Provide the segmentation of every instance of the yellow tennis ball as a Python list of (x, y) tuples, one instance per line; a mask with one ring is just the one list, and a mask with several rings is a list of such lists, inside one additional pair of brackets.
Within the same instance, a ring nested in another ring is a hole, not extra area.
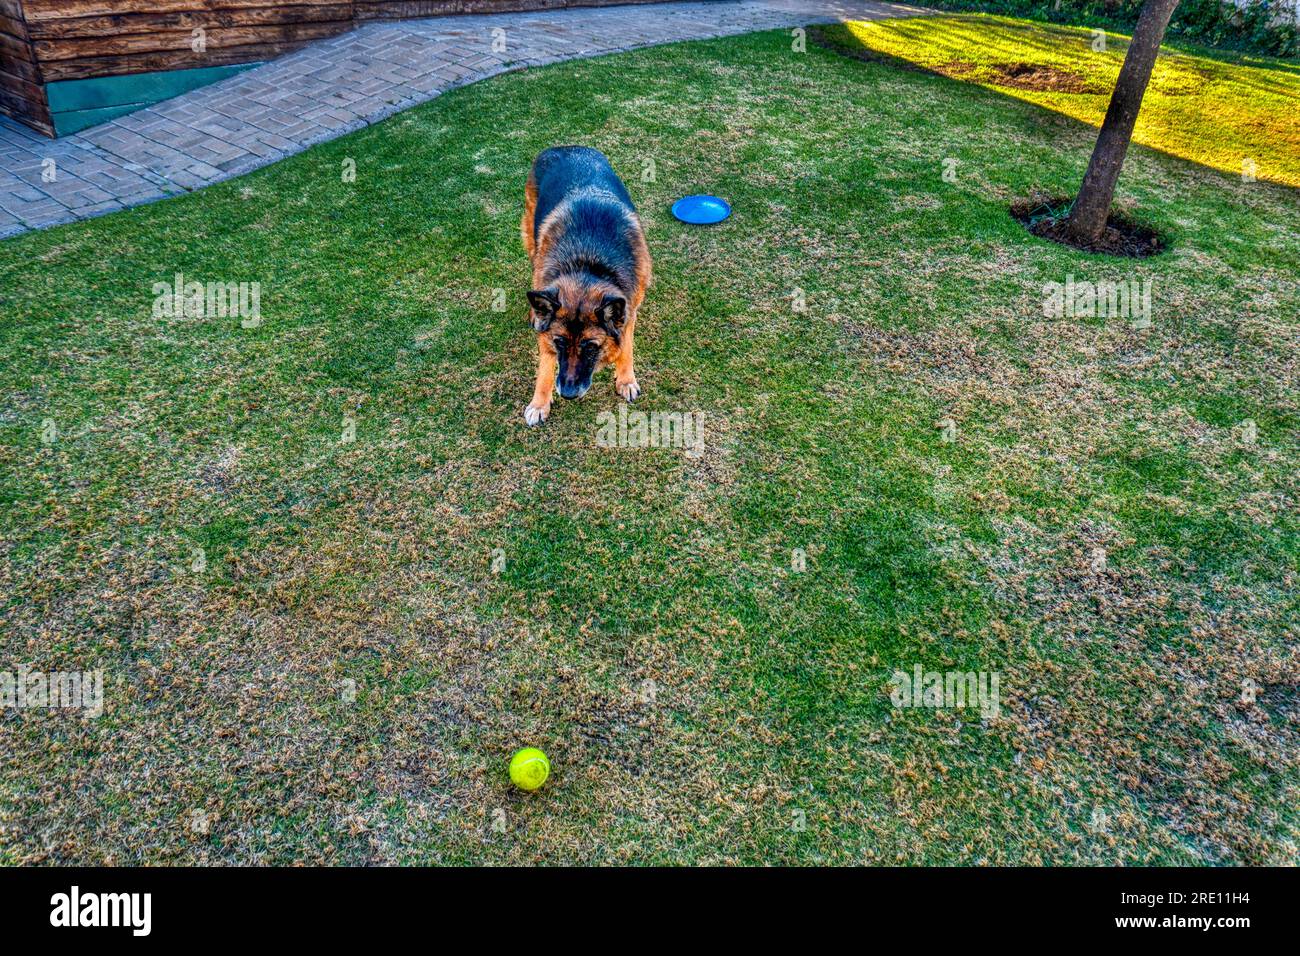
[(534, 791), (541, 787), (548, 777), (550, 770), (549, 760), (544, 752), (539, 749), (530, 747), (519, 750), (513, 757), (509, 766), (509, 775), (515, 785), (526, 791)]

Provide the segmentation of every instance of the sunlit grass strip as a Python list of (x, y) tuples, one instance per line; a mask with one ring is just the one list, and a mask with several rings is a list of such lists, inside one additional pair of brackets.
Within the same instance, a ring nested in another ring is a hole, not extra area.
[[(1094, 126), (1100, 126), (1128, 43), (1125, 35), (984, 15), (956, 16), (847, 23), (841, 31), (847, 47), (858, 46), (1040, 105)], [(1214, 59), (1167, 51), (1158, 59), (1138, 120), (1134, 141), (1225, 172), (1300, 186), (1300, 72), (1292, 65), (1254, 58)], [(1017, 65), (1048, 67), (1077, 81), (1066, 84), (1082, 91), (1025, 88), (1005, 82), (1003, 68)]]

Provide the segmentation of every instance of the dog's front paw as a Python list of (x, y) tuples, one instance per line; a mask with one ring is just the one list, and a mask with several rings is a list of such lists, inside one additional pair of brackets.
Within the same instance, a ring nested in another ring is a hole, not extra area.
[(524, 417), (527, 425), (531, 427), (539, 425), (547, 419), (550, 409), (550, 403), (543, 405), (539, 405), (531, 402), (524, 410)]
[(616, 390), (620, 397), (629, 403), (635, 401), (641, 393), (639, 384), (635, 377), (625, 381), (616, 381)]

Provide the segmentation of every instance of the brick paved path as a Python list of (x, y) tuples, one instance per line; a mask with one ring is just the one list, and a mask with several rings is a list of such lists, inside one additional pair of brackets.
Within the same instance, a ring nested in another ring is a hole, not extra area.
[[(919, 8), (856, 0), (726, 0), (377, 22), (308, 47), (225, 80), (54, 141), (0, 116), (0, 237), (101, 214), (192, 190), (248, 171), (372, 123), (434, 97), (448, 89), (510, 69), (670, 42), (845, 19), (871, 19), (925, 12)], [(493, 52), (493, 30), (505, 30), (506, 51)]]

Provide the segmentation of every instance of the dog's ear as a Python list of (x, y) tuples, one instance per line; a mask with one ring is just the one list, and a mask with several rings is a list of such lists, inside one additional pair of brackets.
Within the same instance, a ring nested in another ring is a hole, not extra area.
[(606, 333), (617, 343), (626, 320), (626, 299), (622, 296), (606, 294), (596, 312), (597, 320)]
[(526, 293), (532, 310), (531, 322), (536, 332), (545, 332), (551, 324), (559, 307), (558, 297), (552, 292), (548, 290), (534, 290)]

